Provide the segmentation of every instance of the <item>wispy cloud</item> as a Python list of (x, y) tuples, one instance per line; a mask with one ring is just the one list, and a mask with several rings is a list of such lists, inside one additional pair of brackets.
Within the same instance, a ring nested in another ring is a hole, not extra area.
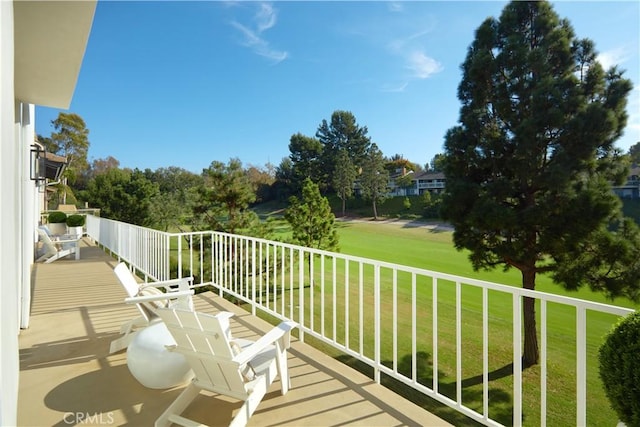
[(408, 56), (408, 61), (407, 68), (412, 71), (413, 78), (425, 79), (430, 77), (434, 74), (441, 72), (443, 69), (442, 64), (436, 60), (428, 56), (424, 52), (418, 51), (413, 51)]
[(619, 47), (614, 49), (600, 53), (597, 58), (600, 63), (605, 70), (607, 70), (612, 66), (621, 64), (625, 62), (630, 58), (630, 54), (625, 47)]
[(274, 10), (272, 5), (268, 3), (259, 3), (259, 10), (256, 14), (255, 19), (257, 28), (260, 33), (271, 28), (275, 25), (276, 21), (276, 14)]
[(386, 84), (382, 86), (381, 91), (384, 92), (389, 92), (393, 93), (404, 92), (407, 87), (409, 83), (408, 81), (401, 82), (403, 83), (393, 85), (391, 84)]
[(403, 3), (401, 9), (395, 9), (390, 3), (389, 8), (394, 14), (402, 25), (394, 26), (395, 30), (388, 34), (386, 45), (388, 53), (401, 59), (404, 64), (404, 69), (410, 71), (404, 75), (402, 84), (394, 84), (383, 86), (381, 90), (387, 92), (403, 92), (412, 81), (430, 78), (444, 69), (442, 64), (434, 58), (428, 55), (425, 46), (428, 42), (426, 38), (437, 28), (437, 21), (433, 15), (424, 16), (419, 19), (409, 16), (409, 12), (404, 10)]
[(250, 24), (243, 24), (234, 20), (230, 24), (241, 33), (242, 37), (241, 44), (251, 49), (257, 54), (278, 63), (284, 60), (288, 57), (288, 52), (273, 48), (270, 43), (263, 35), (264, 32), (274, 27), (277, 21), (277, 12), (270, 3), (257, 3), (258, 9), (253, 18)]
[(389, 11), (394, 12), (400, 12), (404, 10), (404, 6), (402, 2), (392, 1), (388, 3), (388, 7)]

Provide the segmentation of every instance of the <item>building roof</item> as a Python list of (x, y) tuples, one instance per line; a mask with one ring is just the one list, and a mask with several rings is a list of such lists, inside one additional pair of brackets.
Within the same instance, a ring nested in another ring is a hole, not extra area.
[(23, 102), (57, 108), (68, 109), (73, 95), (91, 29), (97, 1), (13, 1), (14, 23), (14, 81), (15, 98)]
[(412, 180), (418, 180), (441, 179), (445, 179), (445, 176), (443, 172), (426, 171), (424, 172), (419, 173), (412, 177)]

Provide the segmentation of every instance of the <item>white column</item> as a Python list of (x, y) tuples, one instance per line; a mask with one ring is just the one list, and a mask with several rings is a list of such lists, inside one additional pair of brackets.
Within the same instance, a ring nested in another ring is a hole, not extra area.
[(19, 317), (18, 285), (21, 278), (19, 271), (20, 261), (18, 223), (20, 207), (18, 203), (19, 174), (16, 166), (19, 160), (16, 136), (18, 132), (15, 120), (14, 75), (14, 44), (13, 1), (0, 1), (0, 202), (2, 206), (0, 210), (0, 269), (0, 346), (0, 418), (0, 425), (17, 425), (17, 404), (19, 369), (18, 345)]
[(30, 179), (30, 152), (35, 136), (35, 107), (31, 104), (22, 104), (20, 125), (21, 125), (20, 145), (22, 188), (21, 195), (22, 201), (20, 241), (22, 245), (21, 273), (22, 277), (21, 297), (20, 328), (28, 328), (31, 302), (31, 273), (34, 257), (34, 248), (37, 237), (36, 228), (39, 218), (39, 210), (37, 201), (38, 193), (35, 182)]

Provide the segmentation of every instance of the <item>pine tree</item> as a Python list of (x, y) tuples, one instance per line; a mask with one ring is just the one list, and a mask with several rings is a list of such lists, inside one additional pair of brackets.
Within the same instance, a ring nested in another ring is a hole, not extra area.
[[(559, 19), (549, 2), (527, 2), (513, 1), (505, 7), (499, 19), (489, 18), (479, 27), (462, 66), (463, 76), (457, 93), (461, 103), (459, 124), (448, 131), (445, 138), (445, 157), (442, 163), (448, 183), (441, 214), (455, 227), (454, 243), (457, 248), (470, 250), (470, 259), (475, 269), (516, 268), (521, 271), (523, 288), (535, 289), (537, 273), (549, 273), (554, 281), (568, 289), (575, 289), (586, 284), (611, 296), (625, 295), (637, 300), (640, 281), (640, 235), (634, 223), (620, 218), (620, 202), (611, 190), (611, 183), (620, 183), (628, 172), (614, 143), (622, 134), (627, 118), (624, 106), (632, 84), (614, 67), (606, 72), (598, 62), (592, 41), (577, 39), (568, 21)], [(539, 357), (534, 299), (523, 298), (524, 335), (523, 367), (537, 364)]]
[(239, 159), (232, 159), (226, 164), (214, 160), (209, 167), (203, 170), (204, 184), (199, 190), (199, 197), (193, 208), (196, 222), (195, 227), (199, 229), (221, 231), (236, 234), (245, 233), (251, 235), (256, 235), (255, 231), (260, 229), (258, 216), (248, 208), (255, 200), (256, 196), (251, 183), (245, 172)]
[(303, 183), (302, 194), (301, 200), (294, 196), (289, 199), (289, 206), (285, 213), (285, 218), (291, 226), (293, 231), (293, 239), (294, 243), (311, 248), (330, 250), (337, 250), (338, 246), (338, 238), (337, 231), (335, 227), (335, 217), (331, 210), (328, 200), (321, 195), (317, 184), (313, 183), (310, 179), (306, 179)]
[(388, 190), (388, 186), (389, 176), (388, 172), (385, 168), (385, 160), (383, 154), (374, 142), (369, 148), (363, 162), (362, 172), (360, 176), (360, 185), (362, 194), (365, 198), (370, 200), (372, 204), (374, 219), (378, 219), (377, 204), (385, 200)]
[(332, 185), (342, 202), (342, 216), (345, 216), (346, 206), (346, 200), (352, 197), (353, 193), (353, 188), (356, 177), (356, 171), (354, 166), (350, 159), (346, 150), (341, 150), (338, 155), (336, 161)]

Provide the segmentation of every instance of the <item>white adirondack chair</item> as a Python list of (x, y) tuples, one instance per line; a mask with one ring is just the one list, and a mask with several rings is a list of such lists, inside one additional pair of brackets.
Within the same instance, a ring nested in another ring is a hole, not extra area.
[(230, 427), (244, 427), (263, 398), (274, 379), (279, 375), (281, 384), (281, 392), (284, 396), (290, 387), (287, 363), (287, 350), (290, 345), (290, 331), (298, 325), (294, 322), (282, 322), (255, 342), (235, 339), (231, 336), (229, 320), (234, 314), (227, 312), (221, 312), (215, 316), (203, 313), (182, 311), (173, 309), (158, 309), (157, 314), (162, 318), (177, 344), (173, 349), (185, 356), (195, 375), (194, 379), (178, 397), (156, 421), (155, 426), (167, 426), (173, 423), (185, 426), (201, 425), (180, 415), (202, 390), (221, 394), (244, 401), (243, 405), (230, 423)]
[[(194, 291), (191, 287), (193, 277), (146, 283), (139, 283), (129, 269), (125, 263), (120, 263), (115, 267), (114, 272), (128, 295), (124, 303), (135, 304), (139, 312), (140, 316), (124, 323), (121, 327), (120, 332), (123, 336), (111, 342), (110, 347), (110, 354), (120, 351), (128, 347), (138, 330), (160, 320), (156, 313), (157, 309), (163, 307), (172, 307), (184, 310), (193, 310), (193, 302), (192, 297)], [(161, 288), (165, 289), (164, 293)]]
[(49, 234), (46, 229), (38, 228), (37, 230), (42, 247), (36, 262), (50, 263), (54, 261), (72, 254), (75, 254), (77, 260), (79, 257), (79, 243), (80, 237), (70, 236), (54, 236)]

